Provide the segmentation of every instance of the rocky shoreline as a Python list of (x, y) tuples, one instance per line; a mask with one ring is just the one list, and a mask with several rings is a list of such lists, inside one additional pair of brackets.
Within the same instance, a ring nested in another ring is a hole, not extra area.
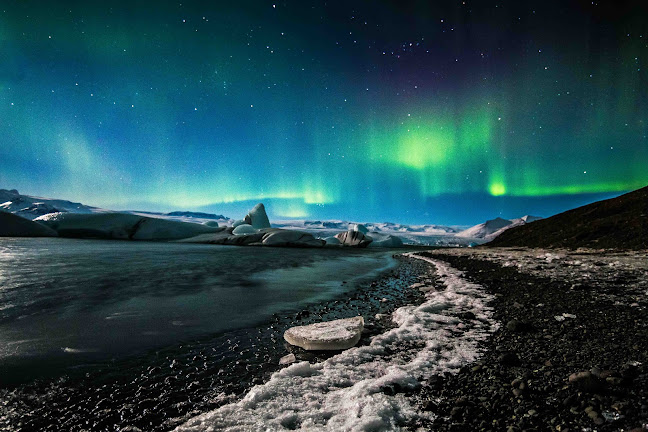
[(438, 415), (431, 423), (418, 425), (430, 430), (449, 431), (484, 430), (523, 431), (637, 431), (648, 430), (648, 294), (645, 284), (648, 274), (644, 268), (626, 267), (604, 252), (572, 256), (568, 253), (558, 256), (538, 253), (535, 259), (511, 261), (517, 251), (506, 252), (498, 256), (477, 250), (431, 251), (423, 254), (445, 262), (464, 272), (467, 279), (480, 285), (494, 296), (495, 319), (503, 324), (483, 345), (484, 354), (478, 362), (463, 367), (458, 374), (447, 374), (427, 383), (417, 397), (420, 408)]

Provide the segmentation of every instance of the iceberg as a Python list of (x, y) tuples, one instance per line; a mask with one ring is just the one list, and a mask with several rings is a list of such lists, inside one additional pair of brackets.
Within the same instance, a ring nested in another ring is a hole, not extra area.
[(298, 231), (288, 230), (274, 229), (268, 232), (263, 236), (262, 243), (265, 246), (290, 246), (313, 247), (322, 247), (325, 243), (323, 240), (317, 239), (311, 234)]
[(235, 235), (240, 235), (253, 234), (257, 232), (257, 228), (256, 230), (252, 225), (247, 224), (243, 223), (245, 224), (240, 224), (235, 227), (232, 232)]
[(350, 348), (357, 344), (360, 339), (362, 331), (364, 327), (364, 321), (362, 316), (336, 320), (289, 328), (284, 334), (284, 339), (289, 343), (307, 350), (342, 350)]
[(366, 236), (360, 231), (348, 230), (350, 231), (342, 232), (334, 236), (341, 242), (339, 243), (345, 246), (366, 247), (372, 242), (372, 239)]
[(101, 213), (91, 214), (69, 213), (53, 213), (36, 218), (35, 221), (43, 224), (56, 231), (60, 237), (141, 240), (173, 240), (192, 237), (202, 234), (219, 232), (225, 228), (214, 228), (200, 224), (145, 217), (122, 213)]
[(259, 229), (270, 228), (271, 226), (263, 204), (261, 203), (256, 204), (251, 211), (244, 217), (245, 223), (252, 225), (254, 228)]

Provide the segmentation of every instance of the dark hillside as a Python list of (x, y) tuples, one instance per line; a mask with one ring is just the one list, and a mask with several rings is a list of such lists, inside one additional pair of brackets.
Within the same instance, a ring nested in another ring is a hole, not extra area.
[(529, 247), (553, 247), (576, 248), (580, 247), (624, 249), (648, 249), (648, 186), (615, 198), (597, 202), (561, 213), (552, 217), (510, 229), (487, 244), (488, 247), (524, 246)]

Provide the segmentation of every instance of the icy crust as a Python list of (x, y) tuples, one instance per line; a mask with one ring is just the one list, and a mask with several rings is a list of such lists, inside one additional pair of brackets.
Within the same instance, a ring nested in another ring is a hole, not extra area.
[[(298, 362), (272, 375), (267, 383), (253, 387), (241, 401), (223, 406), (216, 410), (199, 416), (178, 427), (175, 431), (248, 431), (271, 430), (346, 431), (390, 431), (407, 430), (415, 419), (434, 415), (419, 412), (404, 392), (415, 389), (431, 376), (447, 371), (453, 371), (478, 357), (478, 343), (496, 329), (488, 303), (491, 298), (477, 285), (462, 279), (462, 273), (438, 261), (413, 254), (406, 254), (413, 258), (425, 260), (435, 267), (437, 282), (430, 288), (435, 275), (431, 272), (420, 276), (426, 299), (422, 305), (401, 307), (394, 312), (393, 319), (399, 326), (373, 338), (369, 345), (352, 348), (321, 363)], [(471, 315), (465, 312), (473, 312), (475, 319), (459, 318)]]

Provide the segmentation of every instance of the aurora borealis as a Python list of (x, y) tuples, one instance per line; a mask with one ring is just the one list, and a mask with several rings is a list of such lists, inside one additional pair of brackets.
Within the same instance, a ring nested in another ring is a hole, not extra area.
[(18, 188), (21, 193), (70, 199), (106, 208), (164, 210), (187, 209), (213, 211), (233, 216), (261, 199), (268, 205), (270, 217), (335, 218), (412, 223), (477, 223), (494, 216), (517, 217), (529, 212), (543, 216), (648, 184), (648, 9), (639, 2), (529, 1), (246, 1), (106, 2), (13, 0), (0, 4), (0, 188)]

